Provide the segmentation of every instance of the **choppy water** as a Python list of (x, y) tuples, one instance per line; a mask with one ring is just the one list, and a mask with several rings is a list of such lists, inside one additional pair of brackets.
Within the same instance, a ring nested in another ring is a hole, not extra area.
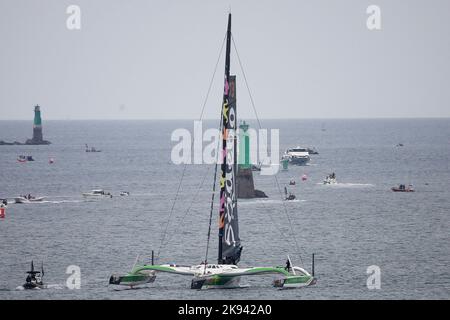
[[(44, 137), (54, 143), (49, 146), (0, 146), (0, 198), (29, 193), (47, 197), (45, 203), (8, 206), (6, 219), (0, 220), (0, 299), (241, 299), (391, 299), (395, 298), (446, 299), (450, 298), (450, 190), (450, 120), (417, 119), (413, 120), (308, 120), (262, 121), (265, 128), (280, 128), (281, 149), (298, 145), (315, 146), (321, 154), (312, 156), (311, 166), (290, 168), (288, 172), (280, 172), (277, 177), (282, 188), (293, 177), (298, 184), (290, 188), (300, 201), (285, 204), (293, 228), (289, 224), (274, 178), (255, 175), (257, 187), (269, 195), (270, 199), (240, 201), (239, 208), (241, 237), (244, 247), (241, 265), (282, 265), (288, 252), (296, 263), (310, 268), (310, 254), (316, 253), (317, 286), (308, 288), (280, 291), (271, 287), (271, 277), (245, 279), (245, 289), (201, 291), (190, 290), (190, 277), (159, 275), (155, 283), (144, 289), (115, 291), (107, 285), (112, 272), (124, 272), (130, 269), (137, 254), (148, 260), (151, 249), (158, 250), (183, 168), (170, 163), (171, 131), (179, 127), (194, 129), (191, 121), (45, 121)], [(174, 262), (182, 264), (199, 263), (204, 257), (213, 167), (196, 165), (187, 167), (179, 198), (168, 228), (168, 244), (161, 249), (161, 263)], [(23, 283), (31, 258), (38, 266), (43, 259), (45, 266), (45, 281), (51, 287), (46, 290), (15, 290)], [(31, 123), (27, 121), (0, 121), (0, 141), (23, 141), (31, 135)], [(130, 191), (131, 196), (85, 201), (80, 192), (102, 187), (116, 195), (123, 190)], [(66, 269), (70, 264), (81, 267), (82, 281), (80, 291), (65, 288)], [(377, 264), (381, 269), (381, 290), (368, 290), (366, 268)], [(417, 192), (402, 194), (391, 192), (389, 188), (399, 183), (414, 184)], [(330, 170), (336, 172), (339, 185), (325, 186), (319, 183)], [(36, 161), (21, 164), (16, 161), (18, 154), (32, 154)], [(100, 153), (84, 153), (85, 142), (104, 151)], [(213, 238), (210, 260), (215, 259), (216, 237)], [(299, 259), (291, 229), (301, 249)], [(299, 181), (303, 173), (310, 178), (305, 182)], [(51, 166), (47, 161), (51, 156), (56, 160)], [(197, 193), (205, 174), (207, 179)], [(394, 147), (403, 142), (404, 147)]]

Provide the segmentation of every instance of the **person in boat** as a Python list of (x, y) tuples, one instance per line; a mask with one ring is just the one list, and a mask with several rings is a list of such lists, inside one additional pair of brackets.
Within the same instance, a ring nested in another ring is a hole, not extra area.
[(285, 270), (289, 272), (290, 272), (291, 268), (290, 260), (288, 258), (286, 261), (286, 265)]
[(35, 282), (37, 281), (35, 273), (29, 273), (26, 279), (26, 283), (28, 284), (34, 281)]

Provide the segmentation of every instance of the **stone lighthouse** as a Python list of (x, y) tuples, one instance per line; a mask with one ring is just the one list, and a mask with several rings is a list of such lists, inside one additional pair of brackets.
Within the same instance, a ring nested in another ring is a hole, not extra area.
[(28, 139), (25, 144), (34, 145), (47, 145), (51, 143), (49, 141), (43, 140), (42, 125), (40, 106), (37, 104), (34, 108), (34, 114), (33, 131), (33, 135), (32, 139)]

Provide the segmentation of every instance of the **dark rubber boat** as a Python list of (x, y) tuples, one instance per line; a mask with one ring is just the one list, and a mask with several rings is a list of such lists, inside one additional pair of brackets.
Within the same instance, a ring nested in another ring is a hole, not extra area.
[(44, 274), (43, 266), (42, 264), (41, 271), (35, 271), (33, 261), (31, 263), (31, 270), (26, 272), (28, 275), (26, 279), (26, 283), (23, 286), (24, 289), (36, 289), (36, 288), (40, 289), (44, 289), (45, 287), (42, 281), (42, 278)]
[(392, 187), (391, 190), (395, 192), (413, 192), (416, 190), (414, 190), (412, 185), (410, 185), (406, 187), (406, 186), (402, 184), (397, 187)]

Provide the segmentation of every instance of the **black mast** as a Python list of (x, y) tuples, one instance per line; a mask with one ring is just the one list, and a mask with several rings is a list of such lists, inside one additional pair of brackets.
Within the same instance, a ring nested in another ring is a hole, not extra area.
[(224, 87), (223, 106), (221, 111), (222, 115), (222, 139), (223, 157), (221, 167), (222, 176), (221, 176), (221, 186), (220, 195), (221, 203), (219, 221), (219, 231), (218, 254), (218, 264), (223, 264), (223, 241), (225, 221), (225, 204), (223, 200), (225, 199), (225, 186), (222, 182), (226, 181), (225, 180), (226, 170), (227, 165), (226, 160), (226, 153), (227, 137), (226, 132), (228, 124), (228, 119), (225, 108), (228, 104), (229, 98), (229, 90), (228, 90), (230, 74), (231, 29), (231, 13), (229, 13), (228, 18), (228, 23), (226, 41), (225, 75), (224, 76)]

